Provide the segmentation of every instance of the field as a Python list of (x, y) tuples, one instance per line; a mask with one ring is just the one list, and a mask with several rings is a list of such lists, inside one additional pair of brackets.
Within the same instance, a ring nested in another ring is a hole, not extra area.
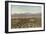
[(11, 28), (30, 28), (41, 27), (41, 17), (35, 16), (34, 18), (34, 16), (31, 18), (28, 17), (27, 19), (26, 17), (22, 18), (23, 17), (19, 18), (18, 16), (18, 18), (14, 17), (16, 18), (11, 18)]

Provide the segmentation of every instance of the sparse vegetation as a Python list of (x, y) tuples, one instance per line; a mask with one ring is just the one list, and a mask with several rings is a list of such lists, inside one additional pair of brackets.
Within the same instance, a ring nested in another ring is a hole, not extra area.
[(17, 18), (11, 19), (11, 28), (30, 28), (41, 27), (41, 18), (31, 17), (33, 18)]

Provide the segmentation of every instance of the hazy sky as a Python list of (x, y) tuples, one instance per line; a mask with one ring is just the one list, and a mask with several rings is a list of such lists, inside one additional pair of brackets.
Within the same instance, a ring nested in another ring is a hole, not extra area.
[(18, 13), (16, 14), (26, 13), (30, 13), (34, 14), (42, 12), (41, 11), (41, 6), (33, 6), (21, 5), (11, 5), (11, 8), (12, 14)]

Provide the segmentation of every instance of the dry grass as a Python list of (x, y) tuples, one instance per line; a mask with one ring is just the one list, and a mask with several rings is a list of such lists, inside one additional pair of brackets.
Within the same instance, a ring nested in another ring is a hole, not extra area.
[(13, 19), (12, 17), (11, 22), (11, 28), (30, 28), (41, 27), (41, 18), (31, 17), (33, 18), (15, 18)]

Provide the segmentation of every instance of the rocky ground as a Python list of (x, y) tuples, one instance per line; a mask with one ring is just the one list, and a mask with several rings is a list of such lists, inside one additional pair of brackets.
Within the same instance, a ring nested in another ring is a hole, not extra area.
[(41, 27), (41, 19), (39, 18), (17, 18), (19, 19), (13, 18), (15, 19), (11, 19), (11, 28), (30, 28)]

